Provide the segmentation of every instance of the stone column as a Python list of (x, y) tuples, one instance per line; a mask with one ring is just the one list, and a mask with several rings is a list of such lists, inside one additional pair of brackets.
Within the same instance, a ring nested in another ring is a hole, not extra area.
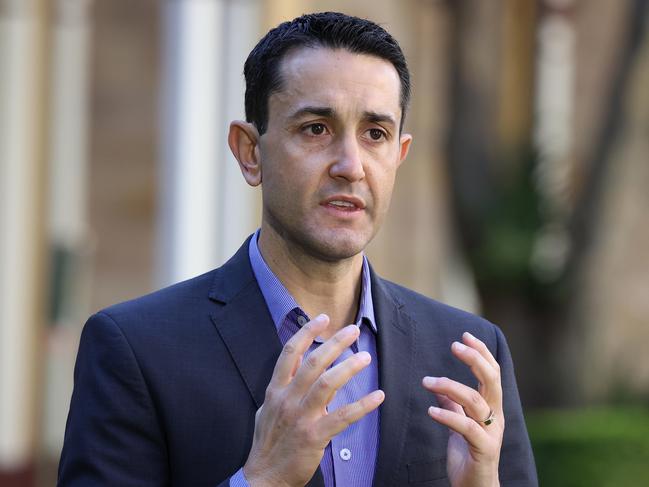
[(58, 462), (73, 384), (73, 370), (81, 327), (90, 311), (90, 289), (92, 241), (88, 227), (88, 183), (89, 161), (88, 153), (89, 127), (90, 23), (89, 12), (92, 0), (58, 0), (53, 2), (51, 39), (50, 94), (48, 160), (48, 215), (50, 250), (50, 306), (49, 327), (46, 339), (43, 426), (43, 450), (48, 460)]
[(227, 126), (230, 117), (241, 118), (243, 103), (243, 60), (257, 37), (257, 1), (186, 0), (181, 2), (171, 1), (165, 3), (162, 144), (161, 151), (162, 161), (160, 199), (158, 284), (167, 284), (202, 273), (220, 264), (254, 225), (251, 219), (255, 209), (254, 194), (239, 183), (238, 169), (227, 151)]
[(0, 143), (0, 485), (32, 485), (38, 420), (39, 346), (44, 317), (43, 293), (46, 280), (44, 270), (44, 185), (45, 179), (44, 148), (44, 81), (46, 17), (44, 0), (2, 0), (0, 6)]

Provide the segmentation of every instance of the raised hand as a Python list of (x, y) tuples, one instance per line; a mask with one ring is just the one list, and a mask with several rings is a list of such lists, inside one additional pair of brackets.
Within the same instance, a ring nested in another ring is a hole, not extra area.
[(484, 343), (468, 333), (463, 333), (462, 342), (454, 342), (451, 347), (452, 353), (469, 367), (480, 383), (478, 390), (444, 377), (424, 377), (422, 386), (436, 394), (440, 408), (431, 407), (428, 412), (433, 419), (451, 429), (447, 451), (447, 472), (451, 485), (455, 487), (493, 487), (499, 485), (498, 474), (499, 459), (505, 425), (502, 404), (502, 390), (499, 365)]
[(285, 345), (276, 364), (270, 383), (266, 391), (265, 402), (256, 415), (253, 442), (249, 456), (242, 471), (251, 486), (304, 486), (313, 475), (331, 438), (378, 407), (384, 401), (384, 393), (378, 389), (355, 402), (336, 409), (332, 414), (328, 414), (326, 408), (338, 389), (369, 364), (371, 359), (367, 352), (359, 352), (328, 370), (338, 356), (359, 337), (358, 326), (350, 325), (340, 330), (302, 360), (314, 339), (327, 328), (330, 319), (325, 315), (320, 315), (300, 329)]

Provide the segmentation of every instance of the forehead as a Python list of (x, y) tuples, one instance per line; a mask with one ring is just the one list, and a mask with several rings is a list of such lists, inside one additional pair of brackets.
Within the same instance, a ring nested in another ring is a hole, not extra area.
[(370, 111), (388, 113), (397, 120), (401, 117), (400, 98), (400, 81), (397, 71), (389, 61), (373, 55), (352, 53), (344, 49), (316, 48), (305, 47), (290, 51), (283, 59), (280, 67), (281, 89), (270, 96), (269, 101), (270, 115), (287, 111), (300, 105), (324, 106), (333, 108), (348, 115)]

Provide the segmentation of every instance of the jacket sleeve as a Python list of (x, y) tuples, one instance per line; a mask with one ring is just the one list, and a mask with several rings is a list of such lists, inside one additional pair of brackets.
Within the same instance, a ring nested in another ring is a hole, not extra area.
[(85, 325), (81, 337), (74, 375), (74, 387), (66, 429), (65, 438), (59, 466), (58, 485), (64, 487), (87, 486), (136, 486), (141, 487), (170, 485), (167, 454), (164, 437), (152, 399), (134, 353), (120, 327), (108, 314), (101, 312), (92, 316)]
[(495, 327), (497, 346), (496, 358), (501, 368), (501, 377), (503, 392), (503, 406), (505, 418), (505, 427), (500, 459), (499, 472), (500, 483), (502, 487), (534, 487), (538, 486), (537, 474), (533, 455), (523, 414), (514, 372), (512, 358), (505, 338), (500, 329)]

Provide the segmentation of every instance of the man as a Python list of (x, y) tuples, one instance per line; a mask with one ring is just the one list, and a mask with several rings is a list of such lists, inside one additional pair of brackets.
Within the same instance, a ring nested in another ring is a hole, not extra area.
[(253, 186), (262, 185), (263, 211), (261, 227), (223, 267), (167, 289), (96, 313), (84, 327), (75, 372), (75, 385), (59, 472), (59, 485), (386, 486), (455, 486), (536, 485), (535, 471), (507, 346), (501, 332), (487, 321), (443, 305), (377, 277), (362, 252), (378, 230), (388, 208), (397, 169), (407, 154), (412, 138), (402, 130), (410, 89), (408, 69), (400, 47), (388, 33), (372, 22), (335, 13), (304, 15), (269, 32), (252, 51), (245, 65), (247, 121), (232, 122), (228, 140), (246, 181)]

